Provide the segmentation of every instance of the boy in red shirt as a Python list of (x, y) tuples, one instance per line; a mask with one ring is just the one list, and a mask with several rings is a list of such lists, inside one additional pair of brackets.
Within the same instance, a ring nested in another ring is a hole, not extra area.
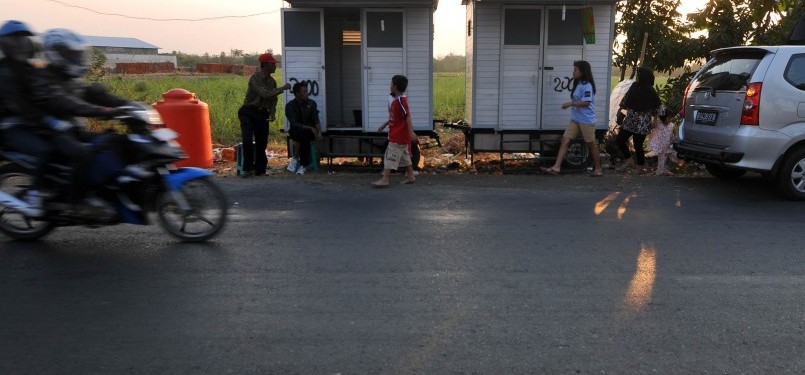
[(402, 95), (407, 89), (408, 81), (406, 77), (401, 75), (396, 75), (392, 78), (390, 90), (394, 98), (391, 104), (388, 124), (389, 128), (389, 143), (384, 158), (384, 168), (381, 178), (372, 184), (377, 187), (384, 187), (389, 185), (389, 177), (392, 170), (396, 170), (400, 167), (407, 167), (405, 178), (401, 184), (409, 184), (415, 182), (414, 172), (411, 160), (411, 156), (408, 148), (412, 141), (416, 142), (417, 138), (414, 132), (409, 108), (406, 97)]

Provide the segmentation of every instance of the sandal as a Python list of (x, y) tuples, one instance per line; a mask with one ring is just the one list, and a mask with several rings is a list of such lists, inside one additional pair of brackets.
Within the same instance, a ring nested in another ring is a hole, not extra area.
[(560, 170), (557, 170), (552, 167), (548, 168), (542, 167), (540, 167), (540, 171), (551, 175), (558, 175), (560, 172)]

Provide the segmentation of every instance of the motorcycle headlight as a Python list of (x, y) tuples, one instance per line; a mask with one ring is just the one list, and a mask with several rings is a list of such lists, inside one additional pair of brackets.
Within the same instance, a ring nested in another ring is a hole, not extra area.
[(153, 109), (145, 109), (147, 110), (137, 111), (137, 117), (142, 121), (150, 125), (159, 125), (163, 124), (161, 117), (157, 111)]
[(161, 141), (167, 142), (174, 140), (178, 137), (178, 133), (168, 128), (158, 128), (160, 129), (153, 130), (151, 134), (155, 138)]
[(150, 105), (146, 103), (138, 102), (134, 102), (129, 105), (124, 107), (130, 109), (129, 115), (134, 118), (143, 123), (150, 125), (163, 125), (162, 119), (159, 113)]

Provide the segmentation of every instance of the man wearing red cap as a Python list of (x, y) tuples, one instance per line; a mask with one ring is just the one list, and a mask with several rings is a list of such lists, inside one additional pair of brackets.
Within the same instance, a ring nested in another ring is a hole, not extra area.
[(259, 56), (260, 70), (254, 73), (250, 78), (244, 102), (238, 112), (238, 117), (240, 121), (242, 137), (243, 167), (242, 177), (248, 177), (252, 175), (266, 175), (267, 159), (265, 153), (268, 141), (269, 123), (275, 119), (278, 97), (283, 91), (291, 88), (290, 83), (278, 88), (275, 79), (270, 75), (276, 71), (276, 61), (272, 54), (266, 53)]

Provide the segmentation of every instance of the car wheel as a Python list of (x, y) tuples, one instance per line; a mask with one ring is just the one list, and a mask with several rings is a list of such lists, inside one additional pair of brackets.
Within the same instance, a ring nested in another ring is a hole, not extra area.
[(784, 161), (778, 174), (778, 182), (781, 192), (790, 199), (797, 200), (805, 200), (805, 147), (800, 147), (789, 154)]
[(746, 172), (745, 170), (729, 168), (718, 164), (710, 163), (706, 163), (705, 166), (708, 172), (715, 177), (721, 180), (733, 180), (743, 176)]

